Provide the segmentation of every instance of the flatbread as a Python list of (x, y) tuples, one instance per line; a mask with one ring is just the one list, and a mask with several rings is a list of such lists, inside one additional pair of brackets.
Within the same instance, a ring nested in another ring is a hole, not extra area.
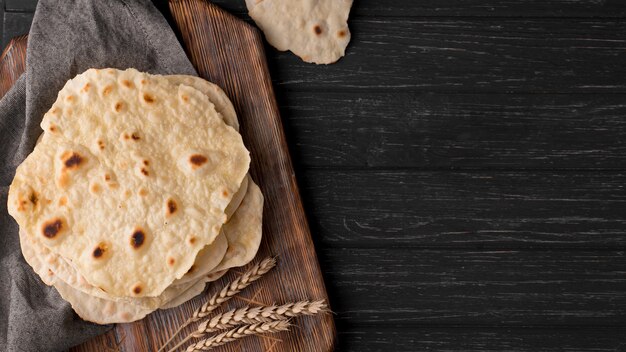
[(181, 277), (189, 270), (198, 252), (216, 238), (226, 218), (224, 211), (241, 184), (248, 170), (249, 155), (238, 133), (224, 123), (207, 97), (196, 89), (185, 85), (174, 86), (163, 77), (145, 74), (132, 69), (121, 71), (111, 69), (97, 70), (92, 69), (69, 81), (60, 93), (57, 100), (41, 123), (45, 132), (41, 142), (18, 169), (9, 192), (9, 212), (32, 239), (70, 260), (89, 283), (114, 296), (125, 297), (157, 296), (176, 279)]
[[(160, 306), (164, 300), (169, 298), (163, 294), (157, 297), (133, 298), (120, 298), (112, 296), (98, 288), (89, 284), (79, 272), (65, 259), (50, 251), (46, 251), (45, 260), (57, 277), (72, 287), (95, 297), (111, 300), (127, 300), (131, 303), (150, 308)], [(186, 84), (197, 89), (207, 96), (215, 105), (217, 111), (229, 126), (238, 129), (238, 120), (232, 104), (224, 92), (216, 85), (198, 77), (182, 75), (165, 76), (174, 85)], [(172, 285), (178, 285), (198, 281), (200, 277), (209, 273), (220, 263), (226, 252), (228, 244), (224, 234), (220, 233), (214, 242), (206, 246), (200, 251), (188, 273), (181, 278), (174, 281)], [(225, 211), (229, 219), (239, 206), (247, 190), (249, 175), (244, 180)], [(42, 255), (44, 251), (41, 244), (37, 242), (31, 244), (36, 252)], [(43, 135), (42, 133), (37, 140), (38, 145)], [(167, 288), (164, 293), (168, 292)]]
[[(96, 287), (89, 284), (75, 268), (63, 258), (47, 249), (46, 247), (36, 242), (30, 240), (23, 234), (21, 235), (27, 242), (21, 246), (27, 246), (31, 250), (43, 261), (54, 275), (56, 279), (60, 280), (71, 287), (91, 296), (107, 300), (120, 301), (124, 301), (128, 303), (154, 309), (175, 298), (183, 291), (187, 290), (218, 265), (226, 252), (227, 246), (227, 242), (225, 235), (221, 234), (214, 242), (201, 251), (194, 265), (198, 266), (193, 275), (189, 274), (184, 276), (185, 280), (180, 279), (175, 281), (158, 296), (154, 297), (143, 297), (133, 298), (125, 297), (121, 298), (112, 296)], [(204, 251), (204, 256), (200, 256)]]
[(129, 322), (141, 319), (154, 310), (137, 305), (124, 302), (115, 302), (93, 297), (73, 288), (58, 278), (49, 268), (45, 261), (42, 260), (29, 245), (30, 241), (26, 236), (23, 231), (20, 231), (20, 242), (23, 254), (26, 261), (42, 279), (47, 285), (55, 287), (64, 300), (70, 303), (79, 316), (83, 319), (101, 324), (105, 324), (121, 322)]
[(174, 307), (184, 303), (201, 293), (208, 282), (217, 280), (224, 275), (225, 271), (203, 276), (200, 280), (184, 285), (176, 285), (168, 287), (160, 299), (162, 303), (158, 306), (148, 306), (136, 303), (147, 298), (138, 298), (114, 301), (92, 296), (71, 286), (61, 279), (51, 269), (46, 259), (49, 251), (43, 246), (44, 253), (37, 253), (25, 233), (20, 230), (20, 242), (23, 254), (26, 261), (42, 279), (45, 284), (55, 287), (64, 300), (70, 303), (78, 315), (85, 320), (100, 324), (122, 323), (135, 321), (143, 318), (148, 314), (159, 308), (166, 309)]
[[(239, 131), (239, 124), (235, 110), (232, 103), (224, 91), (218, 86), (199, 77), (186, 75), (168, 75), (167, 80), (176, 85), (186, 85), (194, 88), (205, 94), (214, 105), (216, 110), (223, 119), (226, 124)], [(247, 186), (248, 176), (243, 181), (240, 187), (225, 210), (228, 219), (230, 218), (241, 202), (246, 192)]]
[(224, 270), (230, 268), (242, 266), (250, 262), (255, 256), (259, 247), (262, 235), (262, 219), (264, 198), (260, 189), (254, 182), (250, 180), (247, 192), (239, 208), (228, 223), (223, 226), (223, 231), (228, 241), (228, 249), (222, 261), (214, 270)]
[[(225, 274), (228, 268), (243, 266), (252, 260), (256, 254), (260, 243), (262, 230), (262, 217), (263, 197), (258, 187), (253, 181), (249, 181), (252, 187), (250, 192), (246, 192), (244, 200), (233, 217), (232, 222), (228, 222), (221, 228), (225, 237), (218, 236), (215, 242), (208, 247), (219, 246), (223, 254), (219, 255), (212, 251), (206, 251), (206, 248), (200, 251), (190, 273), (175, 281), (174, 285), (180, 285), (198, 281), (202, 278), (208, 278), (208, 281), (215, 281)], [(164, 300), (170, 300), (170, 295), (159, 300), (150, 298), (128, 299), (130, 303), (142, 305), (148, 307), (161, 306)], [(181, 302), (175, 305), (166, 304), (165, 309), (170, 306), (176, 306), (183, 303), (187, 300), (184, 296), (174, 298), (175, 302)], [(99, 293), (94, 296), (106, 299), (112, 299), (109, 295)], [(91, 285), (92, 289), (98, 290)], [(82, 291), (89, 294), (89, 291)], [(229, 253), (227, 258), (225, 253)], [(239, 212), (243, 213), (237, 216)], [(164, 293), (168, 292), (167, 288)]]
[(188, 272), (180, 279), (175, 280), (173, 284), (184, 284), (190, 282), (194, 282), (216, 269), (226, 254), (228, 246), (228, 242), (224, 233), (221, 233), (214, 242), (207, 246), (198, 253), (194, 263)]
[(232, 103), (224, 91), (217, 85), (195, 76), (183, 75), (170, 75), (165, 77), (174, 85), (184, 85), (192, 87), (205, 94), (214, 105), (216, 110), (222, 117), (225, 123), (239, 132), (239, 124), (235, 110)]
[[(155, 311), (156, 309), (147, 308), (124, 301), (111, 301), (90, 296), (80, 291), (75, 289), (59, 280), (54, 286), (65, 301), (70, 303), (77, 314), (84, 320), (100, 324), (125, 323), (136, 321), (142, 319), (147, 315)], [(164, 304), (160, 309), (169, 309), (180, 305), (195, 297), (203, 292), (207, 282), (210, 280), (215, 280), (223, 275), (221, 272), (220, 275), (208, 276), (195, 283), (188, 289), (178, 294)]]
[(217, 280), (226, 274), (227, 270), (221, 271), (206, 275), (200, 286), (198, 283), (188, 290), (179, 296), (161, 306), (160, 309), (168, 309), (176, 307), (184, 303), (202, 293), (204, 290), (207, 282), (212, 282)]
[[(173, 284), (163, 291), (160, 295), (155, 297), (123, 298), (114, 297), (96, 287), (89, 284), (78, 272), (72, 265), (58, 255), (39, 243), (30, 240), (23, 230), (20, 230), (20, 239), (26, 242), (21, 244), (22, 248), (26, 248), (30, 253), (24, 253), (25, 258), (29, 255), (34, 255), (46, 265), (47, 271), (40, 269), (35, 271), (44, 279), (46, 275), (53, 276), (56, 282), (61, 281), (72, 288), (94, 297), (115, 301), (124, 301), (130, 304), (139, 305), (146, 308), (156, 309), (165, 303), (176, 297), (182, 292), (188, 289), (196, 283), (200, 278), (196, 276), (195, 280), (182, 283)], [(226, 241), (224, 236), (222, 241)], [(29, 262), (36, 259), (31, 259)]]
[(297, 1), (287, 0), (245, 0), (250, 16), (264, 33), (268, 42), (280, 51), (290, 50), (304, 61), (319, 64), (329, 64), (335, 62), (344, 55), (351, 36), (347, 22), (353, 0), (301, 0)]
[(225, 209), (225, 213), (227, 216), (227, 223), (239, 207), (247, 191), (250, 175), (244, 178), (239, 189), (233, 196), (231, 201)]

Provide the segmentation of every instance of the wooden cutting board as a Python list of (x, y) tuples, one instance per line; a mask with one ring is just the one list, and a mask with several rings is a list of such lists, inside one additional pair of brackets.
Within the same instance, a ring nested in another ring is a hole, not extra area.
[[(240, 120), (242, 137), (252, 156), (251, 173), (265, 195), (263, 238), (256, 261), (271, 255), (278, 256), (278, 267), (246, 289), (236, 298), (224, 304), (224, 310), (251, 304), (268, 304), (310, 299), (328, 299), (311, 236), (301, 201), (265, 58), (262, 36), (257, 29), (204, 0), (170, 0), (170, 8), (190, 59), (200, 76), (221, 86), (232, 100)], [(208, 295), (204, 294), (174, 309), (155, 312), (137, 323), (117, 324), (113, 330), (74, 348), (73, 351), (155, 351), (190, 314), (212, 294), (246, 269), (242, 268), (232, 271), (207, 289)], [(332, 315), (295, 318), (296, 326), (287, 332), (259, 337), (249, 337), (217, 349), (215, 351), (331, 351), (337, 338)], [(4, 95), (25, 68), (26, 46), (27, 36), (21, 36), (11, 41), (0, 58), (0, 96)]]

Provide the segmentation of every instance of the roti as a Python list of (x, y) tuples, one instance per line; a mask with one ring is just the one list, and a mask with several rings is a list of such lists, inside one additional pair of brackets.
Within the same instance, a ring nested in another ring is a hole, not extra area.
[(249, 166), (249, 155), (237, 131), (224, 123), (211, 102), (202, 92), (185, 85), (174, 85), (162, 76), (148, 75), (132, 69), (124, 71), (108, 69), (88, 71), (69, 81), (59, 94), (58, 99), (42, 121), (44, 136), (33, 152), (18, 168), (9, 192), (9, 212), (28, 235), (52, 251), (68, 259), (88, 282), (111, 295), (121, 297), (155, 297), (189, 270), (200, 250), (214, 241), (226, 219), (225, 210), (243, 181)]
[(228, 242), (228, 249), (222, 261), (214, 270), (223, 270), (244, 265), (250, 262), (255, 256), (258, 251), (262, 235), (262, 219), (264, 198), (260, 189), (254, 182), (250, 181), (247, 192), (239, 208), (228, 223), (224, 225), (223, 230)]
[(297, 1), (281, 0), (245, 0), (250, 16), (264, 33), (268, 42), (277, 49), (283, 51), (290, 50), (304, 61), (319, 64), (331, 64), (343, 56), (351, 37), (347, 22), (348, 17), (353, 0), (301, 0)]

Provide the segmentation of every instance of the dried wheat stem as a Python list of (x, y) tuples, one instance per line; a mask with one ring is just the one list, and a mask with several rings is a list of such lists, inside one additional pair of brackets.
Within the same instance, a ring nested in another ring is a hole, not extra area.
[(259, 323), (250, 325), (245, 325), (214, 336), (210, 338), (202, 340), (190, 346), (186, 349), (187, 352), (204, 351), (250, 335), (279, 332), (288, 330), (290, 323), (286, 320), (278, 320), (276, 321)]
[(327, 307), (324, 300), (311, 302), (307, 301), (302, 301), (276, 306), (254, 307), (245, 307), (229, 311), (218, 315), (209, 320), (205, 321), (199, 325), (196, 331), (190, 335), (194, 338), (200, 338), (211, 332), (228, 329), (239, 325), (250, 324), (255, 324), (261, 322), (267, 322), (275, 320), (286, 320), (293, 317), (304, 315), (313, 315), (326, 310)]
[(272, 257), (269, 257), (256, 264), (242, 275), (231, 282), (219, 292), (215, 294), (205, 303), (196, 309), (190, 318), (178, 328), (175, 332), (165, 343), (159, 350), (159, 352), (163, 351), (165, 347), (171, 343), (174, 338), (186, 327), (190, 324), (196, 322), (210, 314), (214, 310), (220, 306), (224, 302), (228, 300), (238, 293), (253, 282), (257, 280), (274, 267), (276, 266), (276, 259)]
[(257, 280), (270, 270), (276, 265), (276, 259), (272, 257), (268, 257), (254, 266), (242, 275), (230, 283), (219, 292), (213, 295), (207, 302), (197, 309), (195, 310), (190, 319), (194, 322), (204, 318), (223, 303), (231, 298), (253, 282)]

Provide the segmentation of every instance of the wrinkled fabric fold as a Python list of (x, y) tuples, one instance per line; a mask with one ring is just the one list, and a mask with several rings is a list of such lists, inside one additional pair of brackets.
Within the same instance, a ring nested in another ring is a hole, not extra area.
[(0, 205), (0, 351), (57, 351), (64, 350), (106, 331), (111, 326), (100, 326), (83, 321), (75, 315), (69, 304), (62, 300), (54, 288), (46, 286), (27, 264), (21, 255), (17, 225), (7, 212), (6, 206), (8, 189), (16, 168), (32, 150), (37, 139), (42, 131), (39, 125), (44, 113), (49, 109), (67, 80), (88, 69), (110, 67), (121, 69), (132, 67), (142, 71), (158, 74), (186, 74), (195, 75), (195, 71), (164, 17), (148, 0), (39, 0), (29, 35), (26, 71), (0, 102), (0, 179), (2, 183)]

